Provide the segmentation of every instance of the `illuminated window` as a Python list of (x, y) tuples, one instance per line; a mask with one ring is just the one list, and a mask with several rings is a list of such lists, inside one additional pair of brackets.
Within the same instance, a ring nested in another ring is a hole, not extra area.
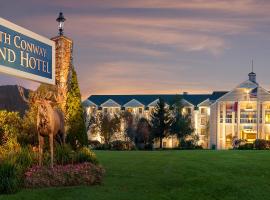
[(201, 125), (206, 125), (206, 118), (204, 117), (202, 118), (201, 119)]
[(265, 123), (270, 123), (270, 111), (265, 111)]
[(139, 108), (139, 113), (142, 114), (143, 113), (143, 109), (141, 108)]
[(166, 145), (166, 142), (163, 142), (163, 146), (165, 149)]
[(201, 135), (206, 135), (206, 129), (201, 129)]
[(201, 114), (206, 114), (206, 108), (201, 108)]

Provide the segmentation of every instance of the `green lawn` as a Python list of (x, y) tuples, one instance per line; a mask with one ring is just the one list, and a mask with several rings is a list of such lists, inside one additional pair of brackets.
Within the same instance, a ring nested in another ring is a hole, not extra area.
[(110, 200), (131, 200), (184, 199), (201, 200), (222, 199), (226, 200), (231, 199), (270, 199), (270, 151), (162, 151), (144, 152), (140, 151), (124, 152), (97, 151), (97, 156), (106, 169), (106, 176), (103, 185), (91, 187), (77, 187), (55, 188), (32, 190), (24, 190), (14, 195), (4, 196), (0, 196), (0, 199), (6, 200), (23, 199), (27, 200), (60, 199), (84, 200), (88, 199), (99, 200), (103, 199)]

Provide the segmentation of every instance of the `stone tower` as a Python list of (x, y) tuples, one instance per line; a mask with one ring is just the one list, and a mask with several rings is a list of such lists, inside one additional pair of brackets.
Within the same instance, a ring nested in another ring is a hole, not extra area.
[(56, 59), (55, 66), (55, 73), (56, 85), (58, 89), (58, 95), (60, 96), (61, 102), (61, 108), (64, 113), (66, 113), (66, 106), (67, 94), (69, 90), (72, 75), (73, 57), (72, 58), (73, 52), (73, 41), (67, 37), (63, 35), (63, 25), (61, 25), (61, 22), (65, 21), (65, 17), (64, 19), (62, 12), (56, 20), (60, 22), (59, 27), (59, 36), (53, 37), (52, 39), (55, 43), (55, 55), (56, 53), (55, 61)]

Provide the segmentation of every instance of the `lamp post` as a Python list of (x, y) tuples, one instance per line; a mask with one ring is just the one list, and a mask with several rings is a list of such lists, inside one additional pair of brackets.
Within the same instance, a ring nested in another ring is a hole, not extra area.
[(56, 20), (59, 24), (58, 23), (59, 35), (62, 36), (63, 34), (64, 26), (64, 22), (66, 19), (65, 20), (64, 16), (62, 12), (60, 12), (58, 18)]

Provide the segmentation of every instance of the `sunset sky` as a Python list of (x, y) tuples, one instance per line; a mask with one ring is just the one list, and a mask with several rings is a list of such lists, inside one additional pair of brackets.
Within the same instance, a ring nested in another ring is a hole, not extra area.
[[(1, 0), (0, 13), (1, 17), (49, 38), (58, 34), (56, 18), (61, 10), (67, 20), (65, 24), (65, 35), (74, 40), (74, 62), (78, 75), (80, 87), (84, 99), (92, 94), (116, 94), (181, 93), (185, 91), (192, 93), (208, 93), (214, 90), (230, 90), (242, 81), (247, 80), (247, 75), (251, 70), (251, 60), (254, 59), (254, 70), (257, 74), (257, 81), (269, 91), (270, 84), (270, 0), (264, 0), (137, 0), (20, 0)], [(33, 82), (0, 74), (0, 85), (13, 84), (23, 85), (27, 88), (35, 89), (38, 84)]]

